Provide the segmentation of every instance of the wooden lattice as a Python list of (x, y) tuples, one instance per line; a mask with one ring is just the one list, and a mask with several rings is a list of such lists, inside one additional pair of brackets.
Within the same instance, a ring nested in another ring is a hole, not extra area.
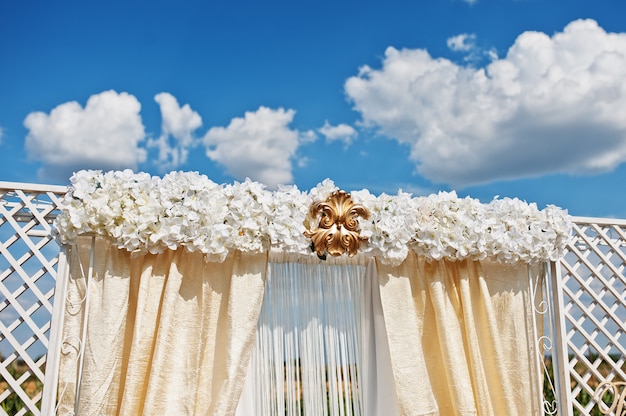
[(574, 227), (574, 237), (567, 254), (560, 263), (563, 304), (562, 310), (565, 320), (565, 342), (567, 346), (569, 377), (571, 381), (570, 397), (573, 413), (582, 415), (621, 414), (619, 410), (626, 375), (626, 221), (610, 219), (590, 219), (578, 218)]
[(0, 377), (0, 415), (23, 415), (40, 413), (43, 386), (57, 265), (59, 256), (59, 245), (53, 240), (51, 224), (56, 213), (60, 195), (66, 191), (65, 187), (19, 184), (0, 182)]
[[(558, 413), (580, 415), (617, 414), (618, 406), (609, 411), (610, 403), (626, 392), (626, 356), (626, 220), (580, 218), (575, 219), (574, 238), (565, 257), (554, 265), (555, 284), (550, 289), (558, 327), (554, 336), (555, 345), (566, 359), (555, 361), (555, 373), (561, 373), (556, 386), (567, 406)], [(39, 415), (49, 342), (55, 285), (60, 250), (52, 236), (51, 222), (56, 214), (59, 197), (66, 191), (65, 187), (0, 182), (0, 415)], [(54, 401), (54, 387), (48, 400)]]

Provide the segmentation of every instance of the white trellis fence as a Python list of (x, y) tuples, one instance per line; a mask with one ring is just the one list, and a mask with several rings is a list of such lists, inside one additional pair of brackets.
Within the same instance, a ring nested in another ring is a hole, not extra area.
[(41, 405), (53, 307), (54, 290), (60, 256), (59, 245), (53, 240), (51, 224), (58, 210), (57, 206), (60, 196), (66, 191), (66, 187), (8, 183), (0, 181), (0, 393), (0, 414), (17, 415), (39, 414)]
[[(576, 217), (573, 240), (565, 257), (559, 262), (552, 265), (548, 302), (553, 312), (554, 336), (546, 355), (549, 372), (552, 365), (558, 403), (553, 413), (577, 415), (622, 415), (626, 405), (626, 220), (587, 218)], [(54, 306), (61, 311), (63, 305), (54, 305), (54, 293), (57, 276), (63, 275), (64, 255), (52, 237), (51, 223), (58, 211), (57, 204), (66, 187), (53, 186), (0, 182), (0, 415), (41, 415), (41, 408), (52, 409), (57, 384), (52, 370), (46, 373), (47, 354), (57, 335), (52, 330)], [(51, 348), (50, 357), (59, 352)], [(550, 413), (552, 408), (546, 407), (546, 413)]]
[[(561, 388), (573, 414), (588, 415), (623, 415), (626, 410), (626, 220), (589, 218), (575, 218), (574, 236), (566, 256), (554, 266), (555, 275), (559, 276), (557, 295), (561, 302), (555, 304), (557, 314), (563, 327), (562, 338), (563, 361), (560, 365), (563, 379), (570, 381), (561, 384)], [(606, 404), (599, 403), (602, 399)]]

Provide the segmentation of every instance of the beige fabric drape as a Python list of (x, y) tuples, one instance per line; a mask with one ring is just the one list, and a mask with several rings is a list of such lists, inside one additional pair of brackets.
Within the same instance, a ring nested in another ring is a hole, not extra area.
[(267, 264), (267, 254), (231, 253), (223, 263), (205, 262), (202, 254), (185, 252), (184, 248), (159, 254), (132, 257), (128, 252), (114, 248), (104, 239), (96, 239), (93, 277), (89, 282), (89, 302), (78, 302), (85, 297), (85, 280), (82, 275), (88, 275), (90, 245), (91, 238), (81, 238), (71, 253), (68, 305), (64, 330), (65, 343), (61, 361), (59, 415), (73, 411), (75, 382), (78, 371), (77, 352), (83, 324), (82, 310), (87, 309), (88, 321), (82, 382), (79, 387), (79, 415), (233, 415), (246, 377), (262, 300)]
[(490, 262), (464, 261), (428, 261), (411, 253), (404, 263), (397, 267), (378, 265), (381, 298), (397, 392), (400, 415), (438, 415), (445, 416), (462, 415), (525, 416), (539, 414), (540, 395), (533, 325), (533, 303), (530, 298), (528, 265), (509, 266)]

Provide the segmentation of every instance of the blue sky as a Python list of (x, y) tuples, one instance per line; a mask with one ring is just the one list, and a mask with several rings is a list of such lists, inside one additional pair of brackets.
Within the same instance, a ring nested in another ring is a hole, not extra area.
[(328, 177), (345, 190), (368, 188), (374, 193), (396, 193), (398, 189), (422, 195), (449, 189), (487, 202), (497, 195), (564, 207), (573, 215), (626, 218), (626, 55), (626, 4), (621, 0), (545, 0), (315, 1), (212, 1), (88, 2), (4, 1), (0, 3), (0, 181), (65, 184), (76, 169), (131, 169), (162, 175), (172, 170), (198, 170), (220, 184), (249, 177), (275, 187), (280, 183), (294, 183), (306, 191)]

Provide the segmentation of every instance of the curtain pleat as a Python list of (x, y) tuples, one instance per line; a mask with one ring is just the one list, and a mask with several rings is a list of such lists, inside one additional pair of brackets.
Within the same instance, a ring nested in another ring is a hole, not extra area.
[[(360, 255), (351, 259), (331, 259), (324, 263), (312, 257), (273, 253), (269, 269), (273, 274), (261, 314), (269, 254), (231, 253), (223, 263), (205, 262), (202, 254), (180, 250), (136, 257), (100, 238), (95, 239), (93, 268), (90, 272), (91, 237), (81, 237), (70, 252), (70, 274), (59, 382), (59, 415), (73, 414), (76, 397), (80, 397), (77, 415), (234, 415), (239, 402), (238, 415), (277, 414), (346, 414), (347, 403), (354, 403), (352, 414), (377, 415), (504, 416), (541, 414), (538, 363), (527, 265), (506, 265), (485, 261), (428, 261), (411, 253), (400, 266), (377, 265)], [(81, 347), (85, 349), (82, 370), (79, 354)], [(354, 385), (346, 384), (347, 376), (354, 377)], [(251, 362), (253, 347), (257, 357)]]
[(388, 339), (381, 301), (378, 274), (375, 261), (368, 264), (366, 272), (365, 300), (364, 327), (364, 338), (363, 342), (364, 356), (363, 365), (359, 370), (363, 376), (362, 391), (364, 406), (364, 415), (369, 416), (383, 415), (388, 416), (398, 416), (399, 412), (396, 397), (396, 387), (391, 362)]
[(505, 265), (484, 261), (428, 261), (411, 254), (400, 266), (378, 265), (381, 298), (397, 392), (400, 415), (491, 415), (524, 416), (540, 414), (538, 392), (537, 359), (533, 326), (533, 304), (530, 298), (528, 265)]
[(104, 238), (96, 241), (93, 276), (89, 281), (85, 280), (89, 268), (90, 238), (79, 240), (71, 255), (70, 287), (64, 332), (66, 341), (61, 365), (59, 414), (71, 413), (74, 405), (73, 387), (80, 371), (77, 355), (86, 311), (87, 318), (84, 363), (79, 387), (79, 415), (233, 415), (242, 390), (254, 341), (257, 321), (263, 296), (268, 254), (231, 253), (223, 263), (205, 262), (201, 253), (190, 253), (182, 249), (154, 255), (133, 256), (125, 251), (114, 248)]

